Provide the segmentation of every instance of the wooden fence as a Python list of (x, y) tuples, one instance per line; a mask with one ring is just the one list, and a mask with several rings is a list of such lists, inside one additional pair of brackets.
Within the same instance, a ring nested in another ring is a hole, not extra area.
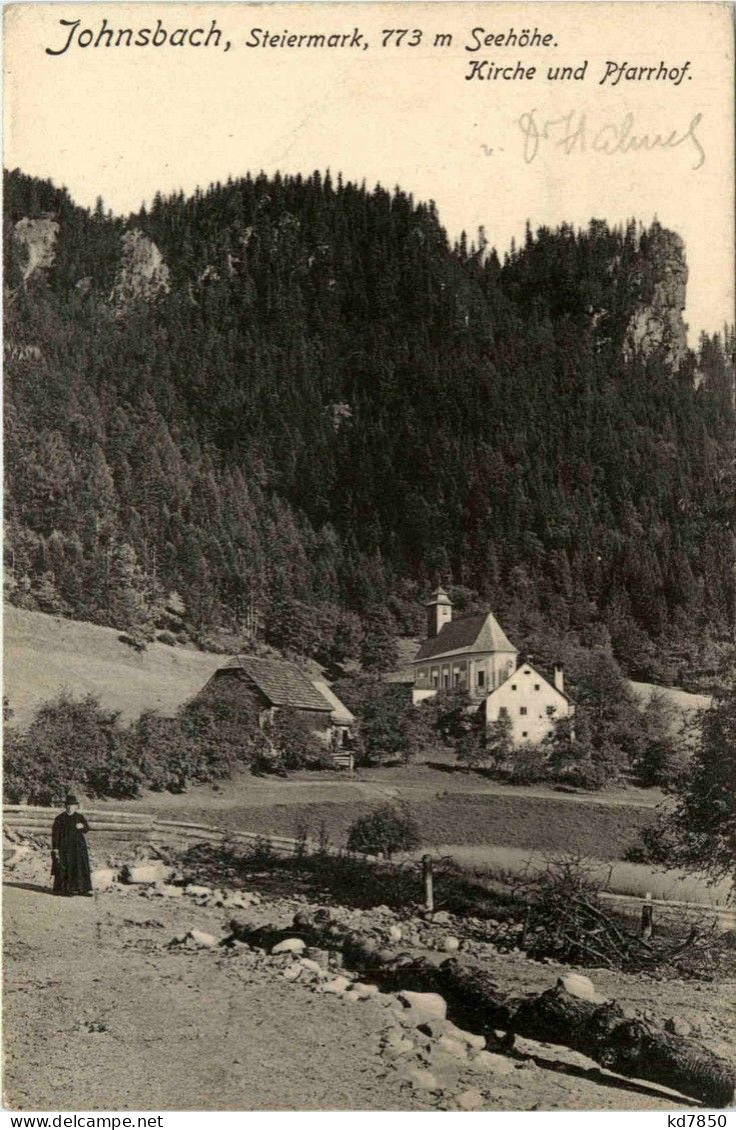
[[(243, 844), (268, 843), (272, 852), (277, 855), (294, 855), (303, 850), (313, 853), (318, 850), (336, 855), (343, 853), (341, 848), (319, 846), (316, 842), (277, 835), (242, 831), (233, 831), (203, 824), (163, 819), (152, 814), (128, 812), (103, 808), (84, 811), (92, 832), (105, 835), (112, 839), (177, 845), (182, 846), (202, 842)], [(631, 909), (640, 908), (649, 900), (652, 907), (701, 911), (707, 911), (714, 916), (721, 931), (736, 929), (736, 910), (732, 908), (712, 908), (701, 904), (654, 899), (646, 900), (637, 895), (618, 894), (604, 891), (599, 896), (610, 903)], [(3, 809), (3, 829), (34, 835), (50, 837), (52, 822), (58, 810), (39, 806), (5, 805)], [(388, 865), (389, 861), (366, 855), (365, 860)], [(424, 861), (425, 882), (427, 867)]]
[[(202, 824), (164, 819), (145, 813), (132, 813), (108, 809), (84, 809), (92, 832), (120, 840), (189, 843), (209, 842), (218, 843), (229, 841), (246, 844), (267, 841), (276, 854), (295, 854), (305, 843), (289, 837), (251, 832), (237, 832)], [(27, 834), (50, 837), (52, 823), (59, 810), (40, 806), (4, 805), (3, 810), (3, 828)], [(318, 845), (308, 842), (307, 847), (313, 851)]]

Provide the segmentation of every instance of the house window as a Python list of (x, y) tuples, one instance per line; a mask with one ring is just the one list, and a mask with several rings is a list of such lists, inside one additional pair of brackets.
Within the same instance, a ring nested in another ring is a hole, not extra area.
[(512, 684), (511, 686), (511, 690), (514, 691), (518, 690), (517, 689), (517, 684)]
[(528, 731), (522, 731), (522, 738), (526, 738), (528, 735)]
[(458, 687), (460, 680), (460, 673), (459, 671), (455, 671), (453, 677), (453, 684)]
[(444, 674), (443, 672), (443, 687), (445, 688), (449, 687), (449, 674), (445, 672)]
[(482, 670), (478, 670), (477, 675), (477, 687), (484, 687), (485, 683), (485, 671)]
[(432, 672), (432, 683), (435, 688), (438, 687), (438, 673), (436, 670)]
[(524, 675), (530, 675), (531, 673), (531, 671), (527, 669), (525, 670), (524, 671)]
[(521, 707), (520, 708), (520, 715), (527, 715), (528, 712), (527, 707), (523, 706)]
[(536, 691), (540, 691), (540, 684), (534, 684), (534, 690)]
[(499, 708), (499, 716), (498, 714), (499, 720), (504, 719), (508, 717), (508, 709), (503, 706)]
[(548, 717), (552, 717), (554, 715), (556, 707), (552, 705), (552, 706), (548, 705), (546, 708), (546, 713)]

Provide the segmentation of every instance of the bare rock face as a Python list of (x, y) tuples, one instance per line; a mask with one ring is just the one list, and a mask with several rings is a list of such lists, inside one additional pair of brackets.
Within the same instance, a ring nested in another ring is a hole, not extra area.
[(51, 268), (55, 259), (55, 247), (60, 227), (52, 216), (47, 215), (36, 219), (25, 217), (16, 223), (14, 230), (15, 238), (24, 250), (27, 256), (23, 271), (23, 282), (27, 282), (35, 273)]
[(168, 293), (170, 286), (170, 270), (156, 244), (137, 228), (125, 233), (122, 238), (123, 254), (111, 296), (113, 303), (118, 311), (122, 311), (132, 303), (138, 301), (151, 301), (160, 295)]
[(627, 362), (639, 357), (645, 360), (656, 353), (660, 354), (664, 363), (673, 369), (677, 368), (683, 359), (687, 350), (686, 327), (682, 317), (685, 306), (688, 274), (682, 239), (678, 235), (655, 224), (646, 235), (640, 251), (640, 259), (636, 274), (636, 281), (639, 285), (641, 297), (629, 320), (624, 341), (623, 354)]

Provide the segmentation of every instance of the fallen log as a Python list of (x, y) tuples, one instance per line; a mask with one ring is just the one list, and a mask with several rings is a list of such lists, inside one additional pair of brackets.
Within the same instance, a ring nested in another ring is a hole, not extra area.
[(560, 984), (539, 994), (516, 996), (504, 992), (484, 967), (453, 956), (437, 965), (426, 959), (413, 959), (409, 953), (386, 949), (376, 937), (348, 930), (332, 921), (328, 911), (320, 910), (315, 913), (299, 912), (290, 931), (269, 926), (253, 928), (233, 921), (233, 937), (267, 949), (280, 939), (297, 935), (310, 945), (341, 951), (344, 965), (388, 991), (404, 990), (439, 993), (447, 1003), (448, 1017), (462, 1028), (495, 1040), (494, 1031), (506, 1032), (505, 1047), (512, 1047), (515, 1035), (572, 1048), (620, 1075), (646, 1080), (689, 1095), (709, 1107), (720, 1108), (732, 1105), (736, 1088), (736, 1068), (692, 1039), (673, 1035), (655, 1025), (627, 1018), (614, 1000), (600, 1004), (571, 995)]

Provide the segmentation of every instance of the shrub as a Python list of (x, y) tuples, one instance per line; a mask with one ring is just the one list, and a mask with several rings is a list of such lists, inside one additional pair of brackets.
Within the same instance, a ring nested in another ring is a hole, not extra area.
[(264, 728), (264, 735), (271, 745), (276, 764), (287, 770), (303, 768), (330, 768), (333, 763), (329, 752), (312, 729), (308, 721), (295, 710), (279, 709), (272, 720), (268, 722)]
[(177, 642), (176, 636), (171, 632), (165, 630), (157, 633), (157, 637), (158, 642), (171, 646), (175, 646)]
[(506, 779), (511, 783), (522, 785), (534, 784), (547, 779), (549, 775), (547, 754), (543, 746), (526, 743), (515, 748), (510, 754), (504, 766)]
[(347, 844), (348, 850), (366, 854), (382, 854), (390, 858), (396, 851), (406, 851), (418, 847), (422, 841), (417, 824), (407, 809), (385, 805), (355, 821), (349, 829)]
[(22, 797), (30, 804), (60, 803), (69, 787), (73, 785), (90, 796), (108, 796), (123, 797), (136, 795), (142, 782), (141, 774), (128, 757), (125, 732), (120, 725), (118, 712), (105, 710), (92, 694), (78, 701), (64, 693), (39, 708), (27, 733), (12, 739), (5, 750), (6, 778), (4, 785), (6, 797)]

